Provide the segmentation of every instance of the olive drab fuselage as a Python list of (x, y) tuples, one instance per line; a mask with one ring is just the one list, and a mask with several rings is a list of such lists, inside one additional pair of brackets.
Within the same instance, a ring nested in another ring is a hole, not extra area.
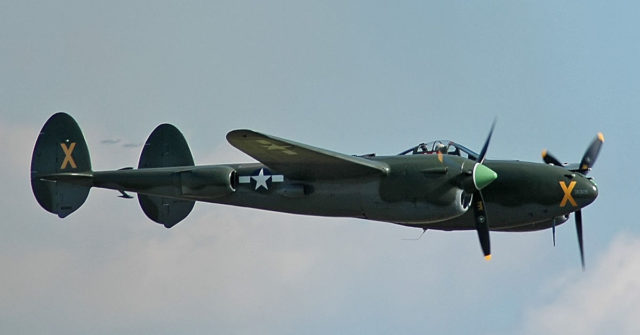
[(297, 214), (337, 217), (348, 217), (387, 222), (425, 229), (452, 230), (477, 230), (480, 243), (486, 258), (490, 258), (489, 230), (519, 232), (552, 228), (566, 221), (571, 213), (576, 213), (576, 222), (582, 256), (581, 209), (594, 201), (599, 193), (595, 182), (586, 176), (597, 156), (604, 138), (600, 133), (589, 147), (578, 167), (574, 168), (565, 166), (547, 152), (543, 151), (543, 163), (485, 159), (494, 125), (479, 155), (452, 141), (437, 141), (421, 144), (394, 156), (351, 156), (248, 130), (234, 130), (227, 134), (228, 142), (260, 163), (207, 165), (195, 165), (186, 141), (178, 129), (168, 123), (158, 126), (145, 142), (137, 168), (130, 167), (117, 170), (97, 171), (92, 170), (88, 149), (80, 128), (72, 117), (64, 113), (56, 113), (46, 122), (37, 139), (31, 162), (31, 182), (34, 195), (44, 209), (63, 218), (75, 211), (84, 203), (91, 187), (117, 190), (122, 198), (134, 198), (126, 192), (137, 193), (141, 208), (150, 219), (169, 228), (183, 220), (191, 211), (196, 201), (200, 201)]

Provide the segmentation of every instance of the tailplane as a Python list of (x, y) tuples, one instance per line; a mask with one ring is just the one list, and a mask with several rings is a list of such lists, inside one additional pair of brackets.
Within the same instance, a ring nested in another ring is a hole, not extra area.
[(91, 185), (91, 165), (89, 153), (84, 137), (76, 121), (66, 113), (57, 113), (50, 117), (43, 127), (37, 139), (32, 156), (31, 167), (31, 183), (33, 192), (39, 204), (46, 210), (63, 218), (75, 211), (86, 201)]

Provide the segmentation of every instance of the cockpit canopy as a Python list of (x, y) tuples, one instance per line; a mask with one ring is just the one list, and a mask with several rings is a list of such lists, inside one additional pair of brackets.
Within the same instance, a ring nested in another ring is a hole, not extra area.
[(477, 160), (478, 154), (467, 148), (463, 146), (452, 141), (446, 140), (437, 140), (431, 142), (419, 144), (400, 153), (399, 155), (405, 155), (410, 154), (414, 155), (419, 154), (436, 154), (440, 153), (450, 155), (454, 155), (459, 156), (473, 160)]

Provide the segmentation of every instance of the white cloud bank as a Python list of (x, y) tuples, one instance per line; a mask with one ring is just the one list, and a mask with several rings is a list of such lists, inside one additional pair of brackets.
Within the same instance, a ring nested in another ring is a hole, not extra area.
[(597, 334), (640, 334), (640, 319), (639, 315), (640, 307), (640, 237), (620, 234), (611, 244), (608, 250), (602, 255), (594, 266), (589, 266), (584, 274), (574, 272), (561, 278), (554, 290), (555, 296), (551, 302), (528, 312), (525, 319), (525, 333), (532, 334), (578, 334), (582, 335)]

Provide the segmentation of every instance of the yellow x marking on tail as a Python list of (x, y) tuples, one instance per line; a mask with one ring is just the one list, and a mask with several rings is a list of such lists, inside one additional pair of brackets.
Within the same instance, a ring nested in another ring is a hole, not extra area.
[(577, 204), (571, 194), (576, 184), (576, 181), (571, 181), (568, 187), (564, 181), (560, 181), (559, 183), (564, 193), (564, 196), (560, 204), (560, 207), (565, 207), (567, 202), (569, 202), (573, 207), (577, 207)]
[(72, 154), (75, 148), (76, 144), (76, 142), (72, 142), (69, 147), (64, 143), (60, 143), (60, 145), (65, 155), (65, 157), (60, 168), (62, 170), (66, 169), (68, 164), (70, 164), (72, 169), (73, 168), (77, 168), (77, 166), (73, 158)]

